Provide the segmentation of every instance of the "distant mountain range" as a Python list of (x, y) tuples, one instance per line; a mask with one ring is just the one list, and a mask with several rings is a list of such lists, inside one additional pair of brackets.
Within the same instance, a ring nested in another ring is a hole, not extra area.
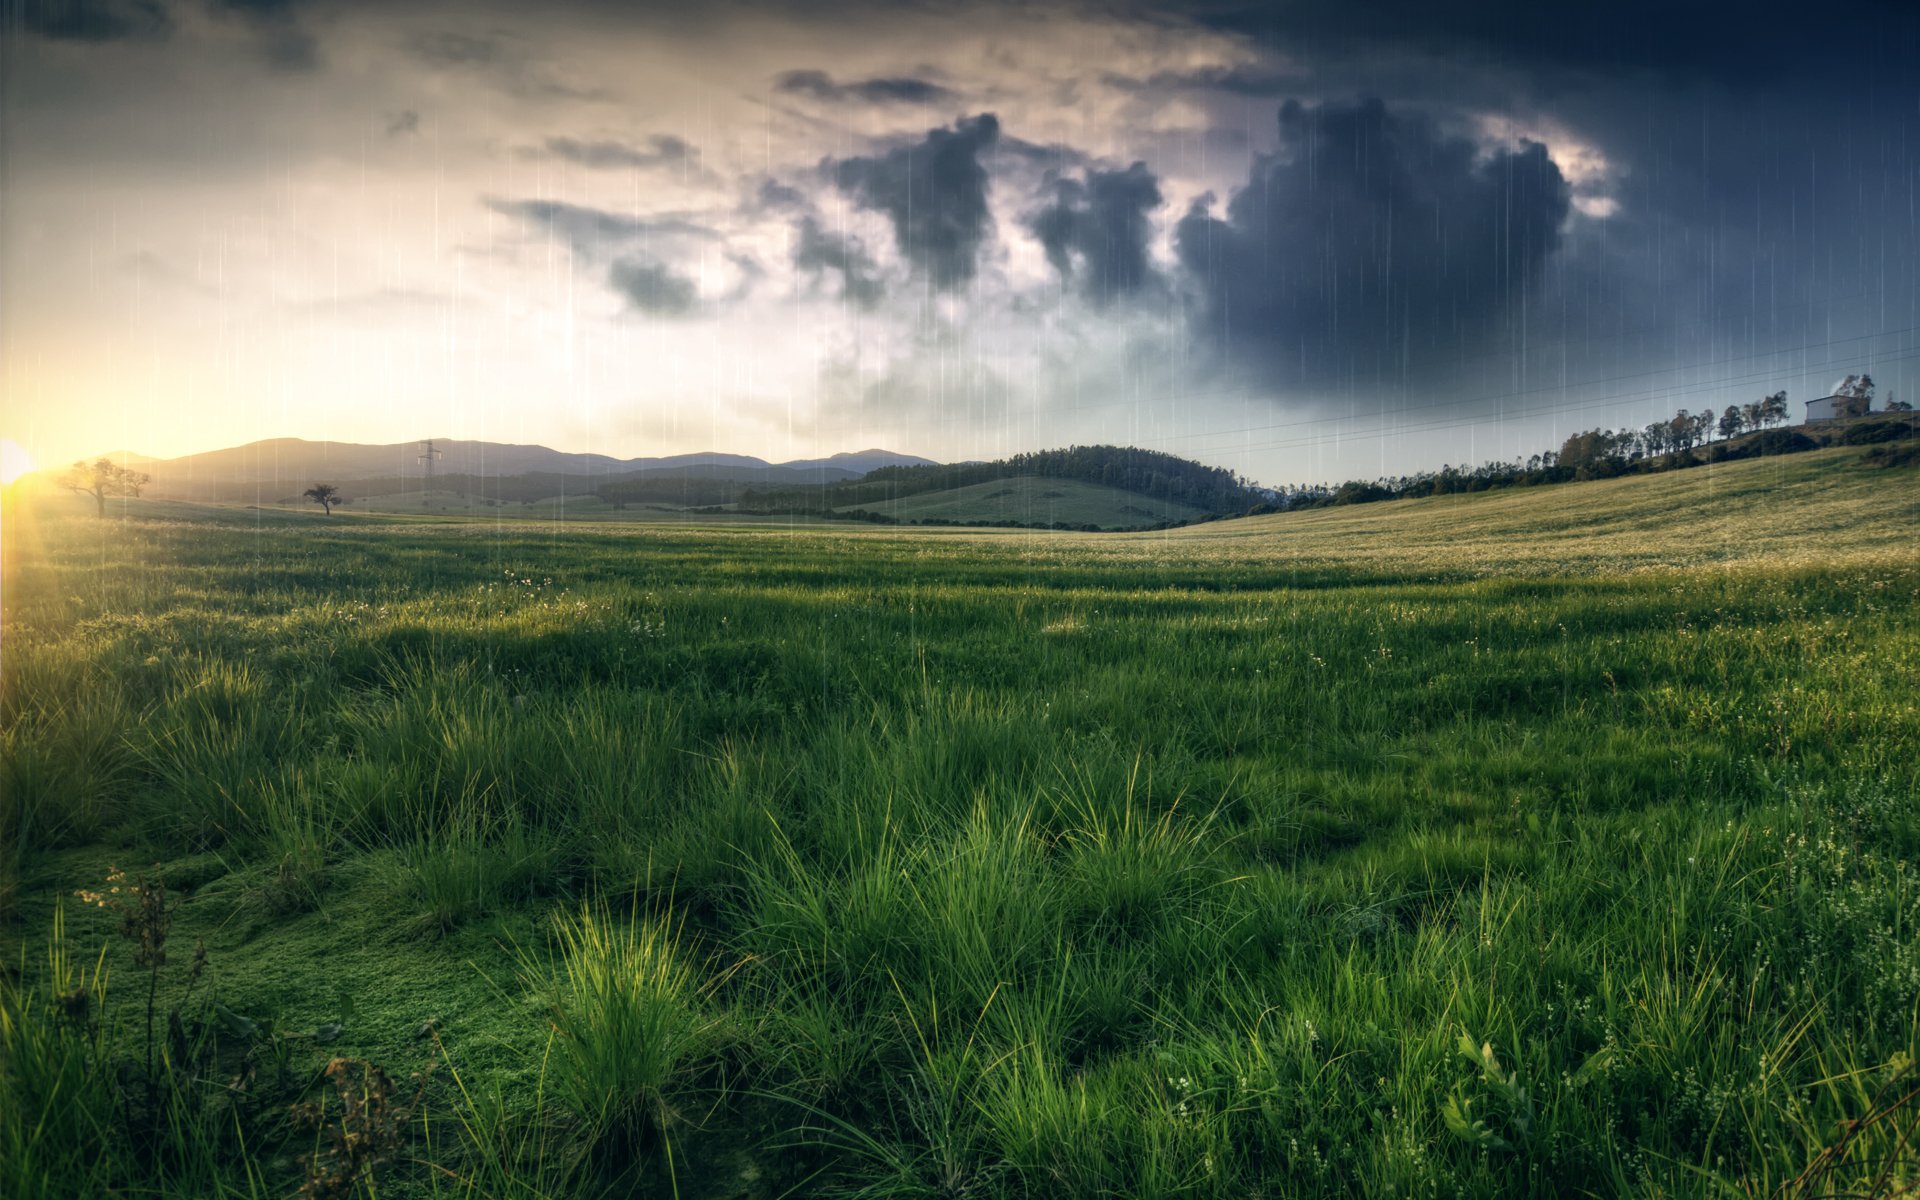
[[(624, 459), (598, 454), (564, 452), (541, 446), (454, 439), (432, 439), (437, 456), (432, 465), (436, 480), (501, 478), (536, 474), (602, 482), (614, 479), (679, 478), (774, 484), (827, 483), (856, 479), (880, 467), (935, 465), (930, 459), (879, 449), (837, 453), (827, 457), (775, 463), (753, 456), (713, 452)], [(188, 497), (221, 495), (230, 497), (257, 484), (273, 491), (296, 485), (295, 491), (316, 482), (349, 483), (366, 479), (391, 483), (424, 479), (423, 442), (379, 445), (281, 438), (169, 459), (154, 458), (123, 450), (104, 457), (152, 476), (148, 495)]]

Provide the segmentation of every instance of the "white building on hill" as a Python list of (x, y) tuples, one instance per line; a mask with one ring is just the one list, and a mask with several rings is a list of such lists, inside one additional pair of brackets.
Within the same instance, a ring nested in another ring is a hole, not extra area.
[(1871, 402), (1868, 397), (1855, 395), (1832, 395), (1807, 401), (1806, 423), (1812, 423), (1866, 415)]

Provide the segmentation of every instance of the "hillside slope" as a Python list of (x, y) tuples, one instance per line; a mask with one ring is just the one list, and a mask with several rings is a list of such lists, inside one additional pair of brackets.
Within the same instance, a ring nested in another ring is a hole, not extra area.
[(1299, 566), (1336, 565), (1453, 576), (1463, 574), (1570, 574), (1713, 564), (1822, 562), (1905, 555), (1920, 564), (1920, 483), (1913, 466), (1877, 468), (1863, 449), (1846, 447), (1766, 459), (1751, 459), (1653, 475), (1284, 513), (1148, 534), (1119, 535), (1110, 541), (1143, 552), (1159, 546), (1183, 555), (1206, 554)]
[(844, 515), (863, 511), (877, 513), (904, 523), (926, 522), (983, 525), (1011, 522), (1026, 526), (1093, 526), (1103, 529), (1130, 529), (1165, 521), (1183, 521), (1204, 515), (1202, 510), (1186, 504), (1152, 499), (1133, 492), (1073, 480), (1020, 476), (836, 509)]

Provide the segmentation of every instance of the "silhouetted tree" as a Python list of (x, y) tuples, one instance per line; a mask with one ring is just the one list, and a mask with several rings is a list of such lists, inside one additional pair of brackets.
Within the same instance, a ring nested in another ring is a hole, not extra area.
[(1781, 390), (1763, 398), (1760, 402), (1761, 415), (1765, 423), (1771, 425), (1784, 423), (1788, 418), (1788, 403), (1786, 390)]
[(1687, 409), (1680, 409), (1667, 424), (1667, 441), (1670, 448), (1683, 451), (1692, 448), (1697, 439), (1697, 424)]
[(1740, 406), (1729, 404), (1719, 418), (1717, 429), (1722, 438), (1730, 438), (1738, 436), (1744, 428), (1744, 417)]
[(150, 479), (148, 474), (119, 466), (102, 457), (92, 463), (76, 462), (61, 475), (58, 482), (62, 486), (77, 493), (88, 495), (95, 499), (97, 515), (104, 516), (106, 499), (111, 496), (138, 496)]
[(335, 485), (324, 483), (318, 483), (301, 494), (303, 496), (322, 506), (325, 514), (330, 516), (332, 506), (337, 503), (344, 503), (344, 499)]

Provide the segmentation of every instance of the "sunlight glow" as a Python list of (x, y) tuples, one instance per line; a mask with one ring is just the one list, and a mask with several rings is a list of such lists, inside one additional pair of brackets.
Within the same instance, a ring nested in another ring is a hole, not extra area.
[(0, 486), (8, 486), (35, 469), (32, 458), (24, 448), (12, 439), (0, 438)]

